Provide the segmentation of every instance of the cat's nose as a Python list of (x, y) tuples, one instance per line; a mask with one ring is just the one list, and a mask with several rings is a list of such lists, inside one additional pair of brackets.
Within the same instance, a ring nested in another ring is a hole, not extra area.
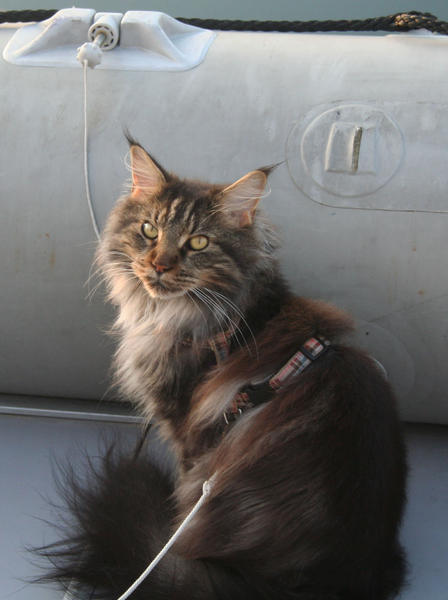
[(158, 275), (162, 275), (164, 273), (173, 269), (177, 265), (179, 258), (177, 254), (161, 249), (156, 250), (158, 251), (153, 251), (147, 258), (147, 264), (149, 263), (154, 270)]
[(156, 273), (161, 274), (172, 269), (174, 267), (171, 265), (154, 262), (151, 263)]

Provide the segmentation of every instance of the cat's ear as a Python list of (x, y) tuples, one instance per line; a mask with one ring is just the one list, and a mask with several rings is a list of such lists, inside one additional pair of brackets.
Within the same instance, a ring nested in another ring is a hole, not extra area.
[(135, 144), (130, 146), (130, 157), (132, 177), (132, 190), (131, 195), (135, 196), (152, 194), (157, 192), (167, 180), (167, 176), (163, 169), (158, 164), (141, 146)]
[(223, 190), (220, 201), (221, 203), (221, 209), (231, 220), (235, 226), (242, 227), (252, 224), (257, 205), (264, 192), (267, 180), (267, 173), (263, 170), (256, 170), (250, 172)]

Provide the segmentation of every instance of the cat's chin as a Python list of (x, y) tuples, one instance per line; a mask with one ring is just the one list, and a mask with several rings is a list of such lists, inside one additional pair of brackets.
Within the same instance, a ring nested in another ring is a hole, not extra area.
[(174, 290), (170, 290), (164, 287), (159, 285), (155, 286), (145, 283), (145, 288), (149, 295), (155, 300), (159, 299), (168, 300), (174, 298), (178, 298), (186, 295), (188, 291), (184, 289)]

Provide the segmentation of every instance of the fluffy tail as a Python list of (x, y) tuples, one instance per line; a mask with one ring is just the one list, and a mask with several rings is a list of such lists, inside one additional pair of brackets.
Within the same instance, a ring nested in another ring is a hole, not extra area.
[[(143, 571), (166, 543), (173, 532), (171, 526), (175, 516), (172, 498), (173, 486), (168, 477), (145, 456), (135, 457), (109, 449), (98, 468), (89, 463), (89, 475), (82, 481), (69, 466), (62, 469), (58, 484), (71, 517), (64, 529), (63, 540), (37, 550), (38, 554), (51, 561), (52, 569), (40, 578), (39, 582), (56, 582), (70, 591), (71, 597), (78, 600), (97, 599), (117, 600)], [(184, 599), (199, 600), (254, 599), (279, 597), (268, 586), (246, 581), (245, 574), (210, 561), (185, 559), (169, 551), (156, 568), (132, 595), (132, 600), (171, 600)]]
[[(64, 527), (62, 540), (36, 551), (51, 562), (52, 569), (40, 578), (40, 582), (56, 582), (70, 593), (70, 598), (77, 600), (116, 600), (129, 588), (168, 541), (173, 532), (172, 527), (176, 514), (172, 499), (173, 485), (169, 478), (144, 455), (136, 457), (130, 453), (121, 453), (112, 448), (106, 454), (97, 468), (89, 461), (89, 474), (82, 479), (69, 467), (62, 469), (58, 481), (70, 518)], [(174, 551), (169, 551), (148, 577), (131, 595), (131, 600), (276, 600), (280, 597), (285, 600), (366, 600), (367, 596), (340, 595), (327, 589), (317, 590), (315, 586), (300, 585), (295, 587), (280, 578), (274, 582), (263, 580), (246, 571), (212, 560), (191, 560), (178, 555)], [(397, 556), (399, 564), (395, 564), (381, 598), (387, 598), (398, 589), (403, 569), (401, 556)]]

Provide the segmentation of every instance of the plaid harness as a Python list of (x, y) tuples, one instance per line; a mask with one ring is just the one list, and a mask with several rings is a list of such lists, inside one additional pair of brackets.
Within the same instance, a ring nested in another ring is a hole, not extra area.
[(309, 365), (320, 357), (328, 348), (331, 343), (327, 340), (312, 337), (308, 339), (277, 373), (269, 376), (260, 382), (250, 384), (246, 386), (236, 394), (229, 407), (223, 414), (225, 421), (227, 425), (234, 421), (244, 412), (249, 409), (271, 400), (272, 396), (304, 371)]
[(235, 332), (234, 327), (229, 329), (221, 332), (216, 335), (212, 338), (208, 340), (208, 345), (215, 355), (216, 363), (219, 364), (223, 361), (229, 356), (230, 350), (230, 341)]
[[(231, 339), (235, 333), (236, 326), (225, 331), (221, 331), (214, 336), (204, 341), (201, 345), (202, 348), (209, 348), (214, 353), (215, 359), (217, 364), (221, 364), (228, 356), (230, 352)], [(191, 347), (193, 343), (192, 338), (187, 336), (182, 339), (182, 344), (185, 346)]]

